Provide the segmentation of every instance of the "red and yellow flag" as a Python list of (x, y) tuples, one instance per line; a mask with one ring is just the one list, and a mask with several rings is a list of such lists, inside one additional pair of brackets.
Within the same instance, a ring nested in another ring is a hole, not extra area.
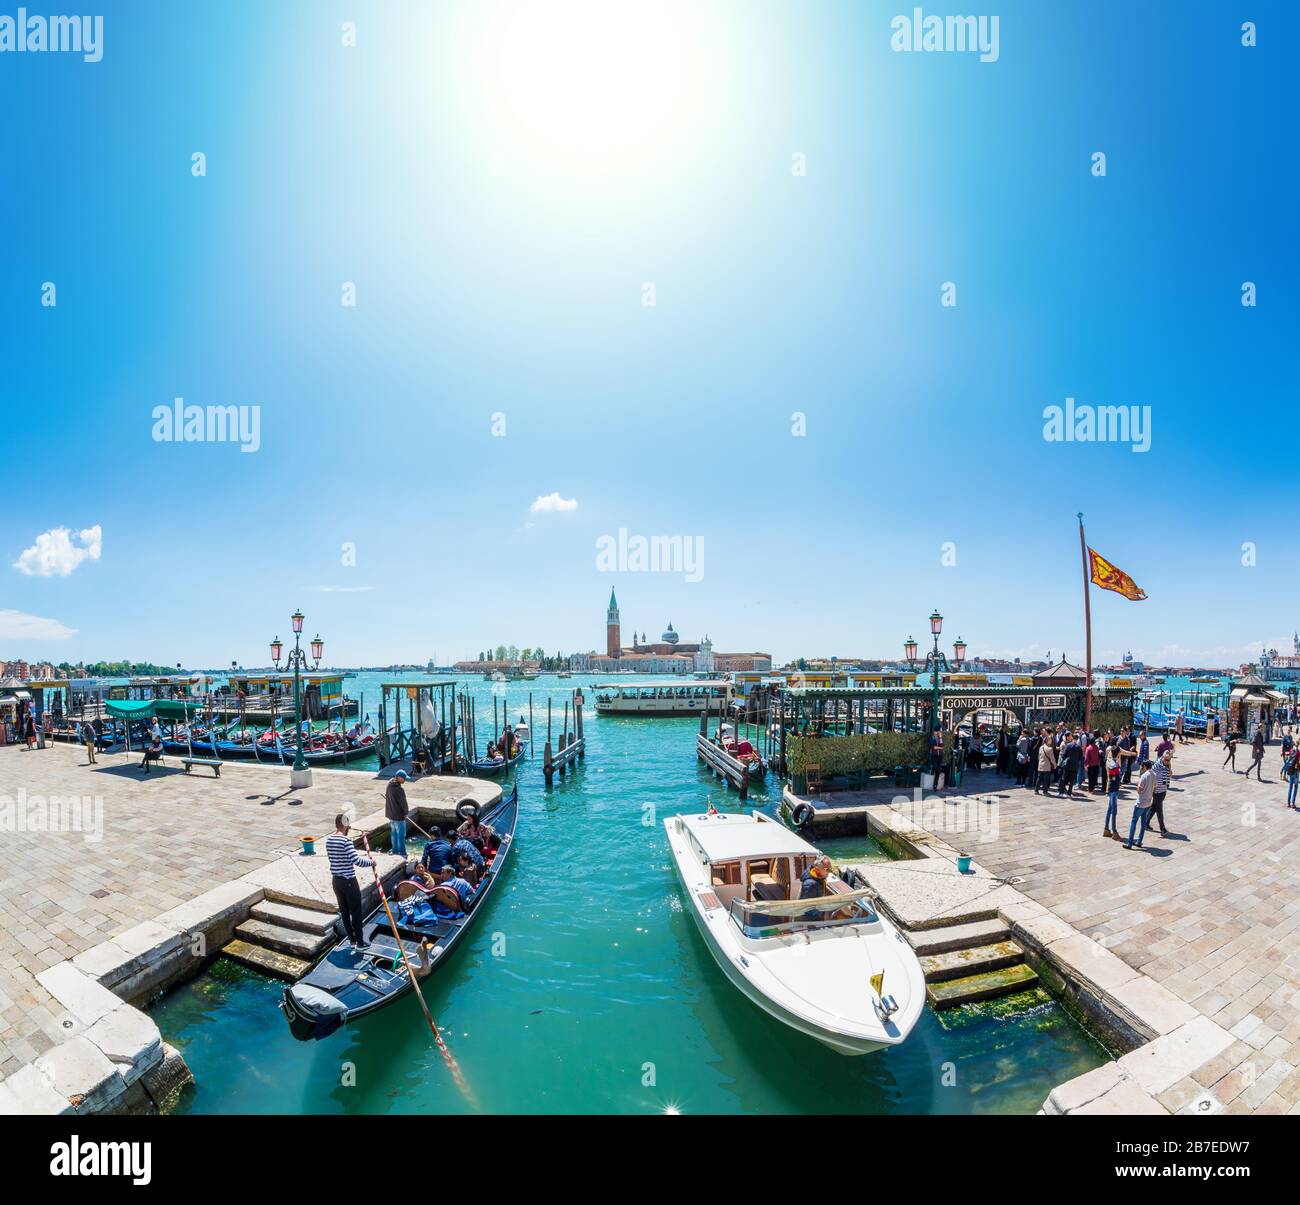
[(1117, 592), (1133, 601), (1142, 601), (1148, 597), (1129, 575), (1116, 567), (1089, 546), (1088, 550), (1092, 583), (1104, 589)]

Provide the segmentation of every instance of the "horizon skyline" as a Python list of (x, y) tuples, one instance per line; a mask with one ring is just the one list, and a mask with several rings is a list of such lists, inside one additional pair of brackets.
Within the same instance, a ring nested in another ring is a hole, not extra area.
[[(1158, 659), (1128, 646), (1122, 652), (1093, 648), (1093, 665), (1120, 666), (1125, 654), (1132, 653), (1136, 661), (1153, 667), (1234, 668), (1240, 664), (1257, 661), (1259, 652), (1275, 649), (1286, 655), (1294, 634), (1290, 637), (1271, 640), (1258, 647), (1248, 646), (1240, 659), (1219, 660), (1196, 657)], [(1035, 651), (1004, 652), (980, 648), (968, 641), (965, 663), (981, 659), (1037, 661), (1066, 659), (1073, 664), (1083, 665), (1085, 659), (1082, 643), (1077, 653), (1068, 645), (1030, 645)], [(442, 664), (447, 665), (478, 660), (479, 653), (487, 653), (489, 661), (499, 642), (448, 659), (438, 658), (435, 653), (417, 658), (406, 656), (339, 661), (326, 657), (322, 663), (321, 670), (350, 669), (373, 666)], [(800, 660), (876, 661), (901, 665), (907, 662), (903, 655), (891, 655), (819, 652), (805, 650), (784, 656), (771, 652), (773, 667), (792, 664)], [(89, 656), (73, 659), (55, 656), (27, 657), (20, 651), (15, 655), (0, 655), (0, 663), (19, 659), (37, 663), (49, 662), (57, 667), (63, 664), (90, 664), (121, 660), (158, 665), (175, 663), (152, 660), (148, 657)], [(594, 645), (589, 648), (515, 644), (517, 649), (542, 650), (546, 656), (570, 657), (577, 654), (604, 653)], [(188, 670), (199, 668), (220, 672), (218, 661), (197, 659), (190, 662), (181, 656), (183, 667)], [(258, 670), (275, 670), (272, 661), (236, 659), (241, 669)], [(946, 616), (944, 631), (939, 648), (946, 653), (960, 633), (949, 636)], [(743, 649), (719, 648), (714, 642), (716, 651), (738, 653), (769, 653), (762, 646)], [(927, 648), (926, 640), (920, 640), (919, 656), (923, 659)]]

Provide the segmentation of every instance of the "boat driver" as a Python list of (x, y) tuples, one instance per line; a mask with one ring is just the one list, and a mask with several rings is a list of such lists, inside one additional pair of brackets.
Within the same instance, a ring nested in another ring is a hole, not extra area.
[[(829, 894), (828, 879), (831, 872), (831, 861), (823, 854), (810, 864), (801, 877), (799, 899), (811, 899), (822, 898)], [(805, 919), (816, 920), (821, 914), (815, 909), (803, 914)]]

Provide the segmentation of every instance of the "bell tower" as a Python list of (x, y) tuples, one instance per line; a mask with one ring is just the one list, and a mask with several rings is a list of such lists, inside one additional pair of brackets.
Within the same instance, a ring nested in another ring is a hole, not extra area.
[(607, 656), (614, 658), (619, 658), (621, 650), (620, 619), (619, 611), (614, 589), (612, 588), (607, 614)]

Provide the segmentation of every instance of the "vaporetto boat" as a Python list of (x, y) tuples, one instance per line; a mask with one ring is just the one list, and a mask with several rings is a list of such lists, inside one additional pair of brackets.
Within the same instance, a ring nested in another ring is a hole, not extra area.
[(749, 815), (710, 812), (702, 815), (677, 815), (663, 821), (690, 912), (719, 966), (739, 990), (772, 1017), (844, 1055), (859, 1055), (904, 1042), (926, 1004), (924, 974), (908, 941), (874, 909), (870, 889), (855, 890), (833, 873), (827, 879), (828, 896), (799, 900), (801, 875), (819, 858), (819, 850), (781, 824), (757, 813)]
[(616, 715), (646, 717), (670, 717), (697, 716), (704, 712), (716, 714), (720, 707), (725, 711), (729, 708), (734, 694), (733, 684), (727, 680), (717, 679), (709, 680), (681, 679), (655, 682), (607, 682), (596, 686), (596, 710), (599, 715)]

